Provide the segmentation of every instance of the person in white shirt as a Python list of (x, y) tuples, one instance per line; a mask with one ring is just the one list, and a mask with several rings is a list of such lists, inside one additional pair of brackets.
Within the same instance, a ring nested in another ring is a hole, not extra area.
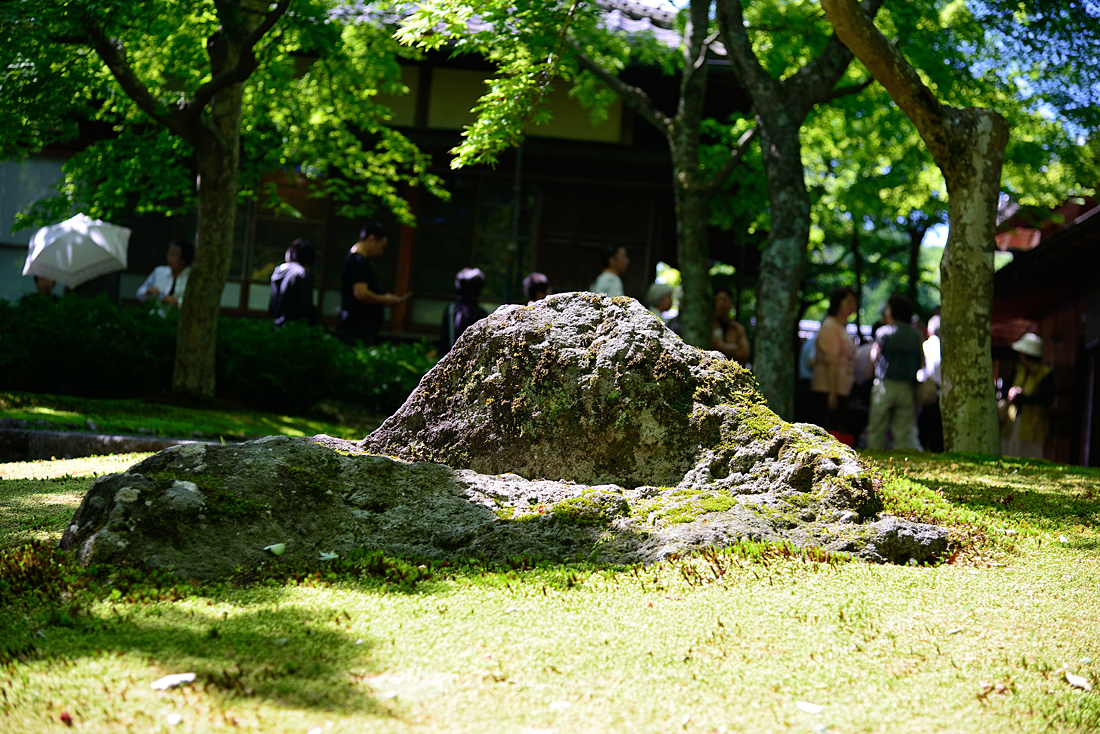
[(602, 253), (606, 267), (591, 285), (588, 291), (598, 293), (611, 297), (625, 296), (621, 277), (628, 267), (630, 260), (625, 247), (619, 245), (609, 244), (604, 246)]
[[(944, 450), (941, 410), (938, 399), (921, 407), (917, 420), (920, 441), (924, 448), (937, 454)], [(942, 388), (941, 344), (939, 335), (940, 327), (940, 317), (937, 313), (928, 320), (928, 330), (929, 336), (922, 345), (925, 361), (925, 365), (919, 378), (929, 380), (939, 388)]]
[(146, 280), (137, 290), (136, 298), (143, 302), (156, 299), (160, 304), (177, 307), (181, 305), (194, 252), (193, 244), (181, 239), (171, 243), (168, 248), (166, 265), (155, 268)]

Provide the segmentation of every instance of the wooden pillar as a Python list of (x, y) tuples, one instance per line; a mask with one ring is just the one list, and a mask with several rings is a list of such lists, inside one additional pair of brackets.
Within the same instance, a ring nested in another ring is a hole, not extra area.
[[(412, 273), (416, 243), (416, 228), (406, 225), (401, 225), (399, 232), (398, 252), (394, 291), (397, 295), (402, 295), (409, 290), (412, 279)], [(406, 330), (410, 312), (410, 303), (412, 298), (395, 305), (392, 310), (392, 320), (391, 327), (394, 332), (402, 332)], [(420, 189), (416, 187), (407, 187), (404, 193), (414, 217), (418, 216), (419, 208)]]

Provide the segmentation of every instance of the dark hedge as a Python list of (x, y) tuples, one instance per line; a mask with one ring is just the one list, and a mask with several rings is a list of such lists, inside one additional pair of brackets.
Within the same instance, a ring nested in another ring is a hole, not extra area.
[[(116, 307), (103, 296), (88, 298), (70, 294), (54, 302), (34, 295), (13, 303), (0, 300), (0, 389), (103, 398), (142, 397), (166, 393), (170, 389), (176, 341), (177, 320), (142, 306)], [(218, 396), (257, 409), (296, 413), (325, 398), (345, 400), (384, 414), (395, 411), (434, 363), (427, 344), (389, 343), (369, 348), (350, 348), (318, 328), (297, 322), (276, 331), (268, 321), (223, 317), (219, 320), (216, 381)]]

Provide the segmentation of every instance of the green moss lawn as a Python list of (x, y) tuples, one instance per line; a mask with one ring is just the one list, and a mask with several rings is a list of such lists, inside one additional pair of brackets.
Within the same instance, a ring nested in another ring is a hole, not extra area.
[(379, 417), (339, 405), (314, 417), (289, 416), (271, 412), (243, 410), (233, 405), (190, 407), (159, 401), (139, 399), (110, 400), (0, 391), (0, 417), (27, 421), (31, 428), (43, 430), (80, 431), (90, 430), (86, 422), (91, 421), (100, 433), (131, 435), (142, 433), (169, 437), (243, 439), (271, 435), (310, 436), (323, 433), (347, 439), (360, 439), (382, 422)]
[[(203, 586), (111, 568), (76, 569), (68, 558), (51, 550), (96, 471), (113, 471), (138, 458), (0, 467), (0, 559), (0, 732), (140, 732), (781, 732), (1096, 732), (1100, 726), (1100, 471), (979, 457), (879, 454), (871, 457), (886, 474), (887, 503), (894, 512), (950, 524), (955, 538), (951, 562), (934, 567), (893, 567), (807, 558), (778, 548), (750, 547), (643, 567), (544, 565), (520, 559), (506, 567), (450, 566), (370, 555)], [(192, 684), (156, 691), (150, 684), (172, 673), (195, 673)]]

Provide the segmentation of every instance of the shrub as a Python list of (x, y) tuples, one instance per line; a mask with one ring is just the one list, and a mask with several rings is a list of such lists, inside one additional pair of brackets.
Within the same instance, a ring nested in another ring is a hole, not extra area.
[(15, 304), (0, 300), (0, 381), (6, 389), (97, 397), (133, 397), (165, 389), (171, 382), (176, 338), (176, 324), (143, 308), (120, 309), (103, 296), (90, 298), (68, 295), (55, 303), (39, 297), (25, 298)]
[(436, 362), (435, 358), (429, 356), (430, 348), (425, 341), (417, 344), (399, 343), (386, 343), (371, 347), (342, 348), (336, 355), (335, 374), (342, 388), (342, 395), (334, 395), (366, 406), (380, 413), (389, 414), (395, 411), (416, 387), (423, 376)]
[[(91, 299), (69, 294), (56, 303), (36, 297), (13, 303), (0, 300), (0, 389), (105, 398), (141, 397), (167, 391), (171, 384), (178, 322), (144, 306), (115, 307), (103, 295)], [(427, 344), (385, 344), (368, 348), (350, 348), (318, 328), (295, 322), (275, 331), (267, 320), (219, 319), (216, 382), (219, 396), (259, 409), (296, 413), (324, 398), (336, 398), (387, 414), (399, 407), (434, 363)]]

